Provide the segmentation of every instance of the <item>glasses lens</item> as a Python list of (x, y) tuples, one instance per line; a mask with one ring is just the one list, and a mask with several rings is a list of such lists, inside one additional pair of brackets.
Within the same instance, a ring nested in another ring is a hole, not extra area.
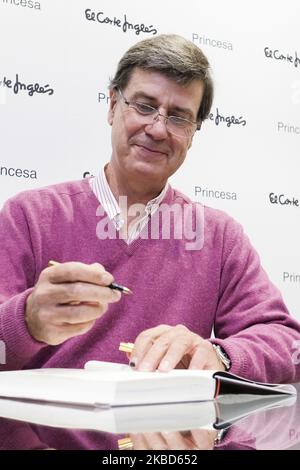
[(169, 118), (165, 118), (163, 115), (159, 114), (157, 109), (147, 104), (140, 102), (132, 102), (128, 103), (129, 107), (135, 110), (137, 114), (139, 121), (145, 125), (154, 124), (155, 121), (160, 118), (164, 118), (165, 123), (168, 131), (172, 134), (182, 138), (190, 138), (196, 130), (196, 125), (188, 120), (175, 116), (170, 116)]
[(139, 102), (133, 102), (132, 105), (136, 111), (140, 114), (144, 116), (154, 116), (157, 112), (158, 111), (154, 108), (146, 104)]
[(196, 129), (196, 125), (186, 120), (171, 116), (167, 121), (167, 128), (169, 132), (177, 136), (182, 137), (190, 138), (192, 136)]

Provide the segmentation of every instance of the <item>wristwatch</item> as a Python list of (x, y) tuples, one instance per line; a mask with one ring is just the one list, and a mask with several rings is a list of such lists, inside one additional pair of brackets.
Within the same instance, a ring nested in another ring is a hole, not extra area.
[(220, 345), (213, 344), (213, 347), (218, 357), (224, 365), (226, 370), (229, 370), (231, 366), (231, 361), (227, 354), (226, 353), (221, 347)]
[(228, 428), (223, 428), (219, 430), (218, 430), (217, 434), (214, 440), (214, 446), (215, 446), (219, 445), (224, 438), (228, 430)]

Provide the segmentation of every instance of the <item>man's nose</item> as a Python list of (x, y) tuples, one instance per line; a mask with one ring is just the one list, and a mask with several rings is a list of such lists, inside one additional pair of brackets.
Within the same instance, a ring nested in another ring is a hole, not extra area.
[(157, 114), (157, 116), (153, 118), (152, 122), (145, 126), (145, 130), (147, 134), (151, 135), (151, 137), (155, 140), (159, 140), (168, 138), (167, 122), (165, 117), (161, 114)]

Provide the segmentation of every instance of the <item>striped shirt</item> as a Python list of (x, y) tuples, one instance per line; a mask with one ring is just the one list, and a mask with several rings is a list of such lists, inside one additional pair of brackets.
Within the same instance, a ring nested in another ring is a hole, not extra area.
[[(124, 225), (124, 221), (120, 207), (111, 190), (107, 181), (105, 173), (105, 165), (97, 176), (92, 178), (89, 181), (93, 192), (117, 230), (120, 231)], [(133, 241), (138, 238), (141, 232), (148, 222), (148, 219), (154, 215), (165, 195), (168, 189), (168, 183), (157, 197), (151, 200), (145, 205), (142, 213), (132, 221), (128, 226), (127, 244), (129, 244)]]

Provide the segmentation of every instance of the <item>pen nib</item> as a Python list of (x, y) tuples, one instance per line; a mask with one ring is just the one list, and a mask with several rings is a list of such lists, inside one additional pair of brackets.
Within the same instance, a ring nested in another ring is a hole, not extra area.
[(133, 292), (128, 288), (123, 286), (123, 293), (129, 295), (127, 294), (132, 294)]

